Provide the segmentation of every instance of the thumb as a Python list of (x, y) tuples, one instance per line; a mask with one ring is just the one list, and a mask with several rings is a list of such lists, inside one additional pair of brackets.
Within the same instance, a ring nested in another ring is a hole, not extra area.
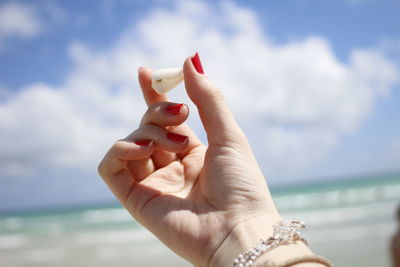
[(209, 145), (221, 145), (225, 146), (231, 142), (240, 142), (244, 140), (244, 135), (234, 118), (228, 107), (220, 90), (210, 82), (204, 74), (198, 53), (193, 56), (186, 59), (183, 68), (185, 87), (189, 97), (197, 107), (199, 114), (207, 135)]

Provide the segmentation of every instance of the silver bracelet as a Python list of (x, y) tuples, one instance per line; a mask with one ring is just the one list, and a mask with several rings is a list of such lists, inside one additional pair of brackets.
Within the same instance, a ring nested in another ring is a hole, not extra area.
[(260, 239), (260, 242), (254, 247), (250, 249), (246, 252), (238, 255), (238, 257), (234, 259), (233, 266), (236, 267), (248, 267), (252, 266), (258, 257), (267, 252), (279, 246), (279, 245), (293, 243), (297, 241), (301, 241), (307, 244), (307, 242), (302, 236), (299, 230), (305, 228), (305, 223), (301, 221), (292, 220), (294, 221), (279, 221), (273, 225), (274, 231), (272, 236), (267, 239)]

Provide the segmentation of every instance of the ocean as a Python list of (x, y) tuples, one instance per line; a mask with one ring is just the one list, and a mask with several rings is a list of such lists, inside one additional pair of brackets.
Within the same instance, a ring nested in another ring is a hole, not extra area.
[[(93, 266), (102, 267), (163, 266), (186, 267), (191, 265), (178, 257), (161, 243), (150, 233), (135, 222), (125, 210), (116, 204), (104, 206), (17, 212), (0, 215), (0, 267), (82, 267)], [(336, 180), (270, 188), (278, 209), (285, 219), (301, 219), (308, 224), (304, 234), (314, 252), (329, 258), (337, 267), (391, 267), (389, 248), (390, 238), (398, 228), (395, 216), (396, 210), (400, 204), (400, 174), (392, 174)]]

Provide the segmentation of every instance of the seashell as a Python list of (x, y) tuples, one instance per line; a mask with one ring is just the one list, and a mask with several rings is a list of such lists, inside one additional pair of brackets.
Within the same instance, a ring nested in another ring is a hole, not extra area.
[(152, 88), (159, 94), (165, 94), (172, 89), (178, 85), (179, 83), (183, 81), (183, 73), (182, 69), (178, 68), (170, 68), (166, 69), (163, 69), (155, 71), (152, 74)]

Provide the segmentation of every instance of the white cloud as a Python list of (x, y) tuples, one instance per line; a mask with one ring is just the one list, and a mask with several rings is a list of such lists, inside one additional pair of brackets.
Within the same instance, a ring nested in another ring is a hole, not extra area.
[[(109, 50), (94, 51), (89, 46), (76, 41), (70, 45), (70, 53), (75, 63), (74, 69), (67, 77), (65, 84), (57, 88), (44, 84), (29, 85), (0, 103), (0, 168), (7, 165), (10, 170), (20, 169), (33, 171), (40, 167), (94, 168), (108, 147), (117, 139), (126, 135), (137, 126), (145, 107), (137, 88), (136, 69), (142, 65), (158, 68), (180, 66), (187, 55), (199, 50), (207, 74), (223, 91), (227, 100), (252, 140), (260, 162), (275, 174), (288, 175), (296, 173), (328, 152), (342, 135), (357, 128), (373, 108), (375, 99), (389, 90), (399, 79), (399, 70), (378, 50), (365, 50), (356, 49), (350, 53), (349, 63), (341, 62), (333, 53), (328, 40), (319, 36), (310, 36), (304, 39), (276, 46), (264, 33), (254, 11), (226, 2), (213, 6), (193, 1), (181, 1), (172, 9), (155, 9), (142, 20), (132, 25)], [(182, 88), (172, 92), (172, 97), (180, 101), (187, 99)], [(194, 126), (197, 121), (195, 116), (190, 120)]]
[(0, 5), (0, 48), (6, 38), (12, 37), (31, 38), (36, 35), (42, 30), (43, 26), (36, 11), (33, 7), (23, 4), (15, 2), (8, 2)]
[(381, 41), (378, 46), (380, 50), (385, 51), (385, 55), (386, 53), (393, 61), (400, 62), (400, 38), (396, 37), (398, 38), (386, 38), (382, 40)]

